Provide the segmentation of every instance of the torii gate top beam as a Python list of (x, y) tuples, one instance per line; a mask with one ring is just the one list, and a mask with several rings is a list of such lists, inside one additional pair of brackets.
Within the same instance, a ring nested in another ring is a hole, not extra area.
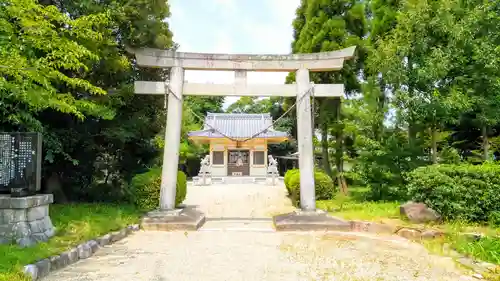
[(176, 66), (181, 67), (187, 70), (221, 70), (232, 71), (236, 70), (257, 71), (286, 72), (295, 71), (299, 69), (308, 69), (314, 72), (340, 70), (343, 66), (344, 60), (352, 58), (356, 47), (353, 46), (348, 48), (336, 51), (305, 54), (271, 55), (239, 54), (222, 54), (200, 53), (178, 52), (169, 50), (149, 49), (130, 50), (136, 57), (138, 65), (148, 67), (158, 67), (167, 68)]

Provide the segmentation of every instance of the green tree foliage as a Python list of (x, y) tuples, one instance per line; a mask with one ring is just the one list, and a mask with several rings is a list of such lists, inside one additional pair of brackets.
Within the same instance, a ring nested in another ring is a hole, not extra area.
[[(406, 198), (400, 187), (406, 184), (404, 174), (418, 167), (434, 163), (458, 163), (468, 158), (491, 159), (491, 154), (497, 153), (498, 120), (499, 82), (499, 36), (498, 31), (500, 6), (494, 1), (423, 0), (324, 1), (303, 0), (296, 12), (292, 48), (293, 53), (319, 52), (339, 49), (356, 44), (359, 50), (354, 61), (346, 63), (342, 72), (312, 74), (311, 79), (317, 83), (344, 83), (348, 98), (342, 102), (341, 112), (338, 101), (326, 99), (317, 101), (315, 111), (318, 128), (322, 133), (321, 145), (323, 152), (334, 150), (335, 164), (340, 172), (339, 159), (348, 158), (355, 168), (347, 174), (352, 181), (372, 187), (372, 199)], [(287, 84), (295, 81), (292, 73), (287, 79)], [(326, 170), (331, 161), (327, 160), (323, 164)], [(330, 136), (337, 141), (332, 144)]]
[(93, 116), (108, 119), (114, 117), (114, 112), (106, 107), (90, 100), (76, 97), (70, 93), (75, 92), (88, 96), (98, 96), (107, 94), (100, 86), (70, 74), (77, 72), (82, 76), (89, 74), (89, 65), (97, 62), (101, 57), (93, 50), (93, 46), (107, 43), (99, 29), (106, 25), (109, 21), (108, 15), (102, 14), (85, 17), (74, 20), (62, 13), (54, 6), (43, 7), (32, 0), (9, 0), (0, 6), (0, 27), (2, 31), (0, 39), (0, 65), (0, 87), (2, 102), (0, 110), (2, 126), (6, 129), (42, 130), (43, 124), (37, 116), (45, 110), (52, 110), (73, 116), (76, 119), (82, 120), (87, 116)]
[[(42, 131), (44, 136), (44, 179), (53, 174), (59, 178), (68, 197), (73, 200), (94, 200), (103, 198), (99, 193), (104, 188), (114, 190), (113, 194), (125, 194), (124, 187), (134, 174), (149, 165), (157, 156), (159, 151), (152, 139), (163, 129), (165, 117), (162, 98), (133, 95), (133, 80), (163, 80), (167, 78), (165, 71), (154, 69), (142, 70), (135, 67), (133, 56), (125, 51), (125, 46), (167, 48), (175, 47), (171, 39), (172, 35), (164, 19), (169, 16), (169, 6), (165, 1), (109, 1), (103, 2), (81, 1), (57, 1), (7, 0), (6, 4), (0, 6), (1, 33), (0, 38), (0, 62), (2, 75), (0, 89), (2, 100), (0, 108), (2, 131)], [(47, 191), (52, 192), (51, 187), (46, 186)]]
[[(291, 50), (295, 53), (308, 53), (337, 50), (352, 46), (357, 46), (357, 54), (355, 59), (345, 63), (344, 68), (338, 72), (327, 72), (311, 74), (311, 79), (316, 83), (341, 83), (345, 85), (346, 95), (353, 95), (360, 91), (360, 84), (359, 75), (363, 65), (365, 56), (364, 39), (367, 32), (367, 26), (364, 2), (355, 0), (338, 0), (334, 1), (314, 0), (303, 0), (296, 12), (296, 17), (293, 23), (294, 29), (294, 39)], [(328, 174), (332, 175), (329, 158), (329, 144), (328, 139), (333, 135), (335, 139), (335, 164), (342, 190), (346, 188), (343, 176), (344, 141), (344, 125), (342, 121), (341, 104), (339, 99), (323, 98), (317, 102), (319, 108), (315, 108), (318, 127), (322, 133), (321, 145), (322, 149), (323, 167)], [(293, 76), (288, 79), (293, 81)]]

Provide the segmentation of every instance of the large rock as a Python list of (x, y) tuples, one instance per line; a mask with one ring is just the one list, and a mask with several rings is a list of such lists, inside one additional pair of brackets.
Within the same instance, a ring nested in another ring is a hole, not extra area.
[(430, 208), (425, 205), (427, 204), (412, 202), (410, 201), (400, 206), (400, 214), (408, 219), (411, 223), (423, 223), (435, 221), (440, 221), (441, 217), (437, 212)]

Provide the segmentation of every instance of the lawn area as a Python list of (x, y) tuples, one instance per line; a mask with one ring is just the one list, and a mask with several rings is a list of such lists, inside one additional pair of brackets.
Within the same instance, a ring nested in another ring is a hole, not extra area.
[[(364, 188), (350, 188), (350, 196), (337, 195), (335, 199), (329, 200), (317, 201), (317, 208), (330, 212), (332, 215), (349, 220), (361, 220), (392, 224), (403, 226), (425, 227), (443, 230), (450, 234), (446, 237), (424, 243), (432, 250), (436, 252), (439, 247), (439, 252), (443, 253), (442, 248), (445, 243), (461, 253), (483, 261), (500, 264), (500, 228), (483, 225), (458, 222), (446, 222), (442, 224), (415, 225), (402, 218), (399, 213), (399, 207), (402, 202), (381, 202), (367, 201), (364, 195), (368, 190)], [(471, 241), (457, 234), (466, 232), (483, 233), (486, 237), (476, 241)]]
[(44, 258), (61, 253), (83, 242), (138, 222), (140, 214), (134, 207), (125, 205), (95, 204), (79, 204), (57, 205), (55, 204), (50, 206), (50, 215), (53, 223), (56, 228), (57, 234), (45, 243), (41, 243), (29, 248), (21, 248), (15, 245), (0, 245), (0, 281), (16, 281), (27, 280), (21, 272), (23, 266)]

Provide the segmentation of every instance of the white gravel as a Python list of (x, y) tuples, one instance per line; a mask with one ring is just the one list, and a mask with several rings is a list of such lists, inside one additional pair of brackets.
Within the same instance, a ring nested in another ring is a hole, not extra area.
[(144, 280), (150, 281), (183, 280), (203, 281), (268, 280), (343, 280), (382, 280), (454, 281), (473, 279), (464, 276), (451, 259), (431, 255), (420, 245), (409, 242), (399, 237), (343, 233), (273, 232), (270, 218), (273, 214), (292, 210), (290, 203), (285, 197), (283, 188), (249, 185), (218, 185), (208, 187), (190, 186), (186, 203), (197, 207), (206, 213), (209, 220), (201, 230), (196, 232), (139, 232), (119, 242), (98, 251), (95, 256), (53, 273), (43, 281), (59, 281), (64, 280), (91, 281)]

